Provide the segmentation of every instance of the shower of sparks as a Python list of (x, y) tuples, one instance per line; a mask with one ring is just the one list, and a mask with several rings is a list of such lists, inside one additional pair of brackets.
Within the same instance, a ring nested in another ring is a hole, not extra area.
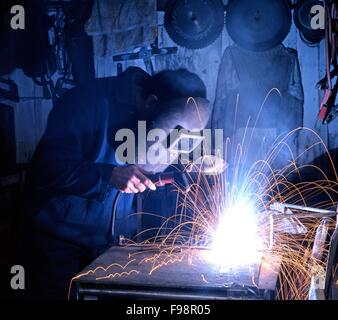
[[(114, 268), (116, 268), (120, 270), (126, 270), (127, 268), (134, 260), (131, 260), (123, 266), (121, 264), (115, 263), (112, 264), (106, 267), (99, 266), (93, 270), (89, 270), (88, 272), (80, 274), (72, 279), (75, 280), (82, 277), (86, 275), (92, 274), (96, 274), (96, 272), (101, 271), (106, 272), (111, 269)], [(129, 272), (123, 271), (123, 273), (127, 273)], [(132, 270), (132, 272), (135, 271), (137, 270)], [(116, 275), (118, 274), (117, 272)]]
[[(325, 274), (329, 248), (329, 239), (322, 245), (319, 257), (313, 253), (313, 246), (317, 231), (322, 221), (320, 216), (309, 213), (305, 215), (301, 210), (279, 210), (279, 204), (291, 204), (301, 206), (308, 206), (314, 198), (320, 194), (326, 195), (326, 199), (316, 205), (318, 209), (335, 210), (338, 191), (338, 177), (328, 151), (318, 135), (310, 129), (303, 128), (295, 130), (279, 140), (264, 159), (256, 161), (247, 168), (246, 163), (248, 156), (245, 150), (251, 139), (247, 142), (245, 138), (237, 145), (226, 143), (226, 163), (229, 164), (222, 175), (208, 176), (201, 173), (193, 176), (192, 164), (188, 165), (186, 173), (191, 181), (190, 189), (184, 190), (177, 186), (178, 192), (176, 214), (168, 218), (160, 217), (163, 221), (155, 236), (140, 243), (135, 240), (153, 230), (145, 230), (127, 242), (125, 246), (136, 246), (148, 251), (147, 258), (139, 258), (137, 252), (129, 256), (129, 262), (124, 266), (119, 265), (120, 270), (96, 278), (97, 282), (106, 278), (136, 276), (139, 271), (127, 268), (132, 261), (137, 261), (138, 266), (148, 266), (149, 276), (153, 275), (159, 269), (172, 264), (186, 263), (191, 266), (206, 261), (214, 265), (216, 272), (236, 271), (236, 269), (245, 266), (249, 271), (255, 263), (269, 269), (275, 260), (280, 261), (276, 298), (286, 300), (301, 300), (308, 299), (311, 282), (314, 277), (321, 277)], [(295, 158), (292, 153), (287, 140), (301, 131), (311, 135), (318, 140)], [(329, 168), (322, 168), (311, 165), (299, 165), (302, 159), (317, 147), (324, 147), (331, 164)], [(305, 181), (301, 178), (297, 184), (290, 181), (292, 176), (301, 177), (302, 170), (309, 169), (322, 177), (317, 181)], [(282, 150), (288, 150), (290, 161), (277, 170), (272, 164)], [(336, 224), (335, 217), (327, 217), (328, 239)], [(94, 274), (98, 271), (108, 271), (113, 265), (106, 268), (100, 267), (89, 272)], [(200, 274), (201, 283), (208, 283), (209, 279), (207, 274)], [(329, 169), (334, 173), (334, 179), (330, 180), (325, 172)], [(257, 286), (253, 272), (252, 285)], [(209, 167), (211, 158), (206, 158)], [(73, 279), (79, 279), (88, 272)]]

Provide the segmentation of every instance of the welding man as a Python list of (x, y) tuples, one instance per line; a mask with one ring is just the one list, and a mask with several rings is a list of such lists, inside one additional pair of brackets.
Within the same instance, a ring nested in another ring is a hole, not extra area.
[[(148, 173), (134, 164), (121, 164), (116, 161), (115, 151), (118, 144), (114, 141), (115, 133), (122, 128), (135, 128), (138, 121), (146, 121), (152, 123), (157, 119), (167, 119), (169, 124), (174, 119), (180, 119), (180, 125), (189, 126), (196, 116), (191, 108), (183, 110), (188, 98), (193, 97), (204, 101), (204, 107), (209, 105), (206, 99), (206, 87), (198, 76), (183, 69), (172, 71), (163, 71), (151, 77), (140, 68), (132, 67), (116, 77), (98, 79), (71, 90), (62, 96), (57, 102), (49, 115), (47, 129), (36, 150), (28, 173), (24, 190), (23, 225), (19, 251), (20, 255), (20, 262), (26, 270), (26, 286), (27, 298), (38, 299), (66, 299), (70, 281), (77, 273), (105, 250), (109, 244), (117, 244), (119, 234), (131, 239), (135, 235), (137, 227), (137, 218), (130, 215), (134, 194), (156, 189), (155, 183), (149, 178)], [(200, 130), (209, 120), (206, 115)], [(117, 204), (115, 201), (117, 193), (121, 195)], [(182, 115), (177, 117), (177, 113), (182, 107)]]

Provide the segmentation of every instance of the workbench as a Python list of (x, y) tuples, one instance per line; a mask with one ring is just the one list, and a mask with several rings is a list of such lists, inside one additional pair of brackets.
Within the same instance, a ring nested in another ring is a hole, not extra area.
[(76, 292), (75, 297), (79, 300), (134, 299), (149, 300), (147, 299), (217, 300), (240, 299), (251, 300), (274, 299), (280, 260), (269, 261), (269, 258), (263, 257), (260, 262), (252, 265), (224, 269), (209, 262), (205, 257), (206, 249), (178, 248), (134, 247), (111, 247), (72, 280), (72, 289)]

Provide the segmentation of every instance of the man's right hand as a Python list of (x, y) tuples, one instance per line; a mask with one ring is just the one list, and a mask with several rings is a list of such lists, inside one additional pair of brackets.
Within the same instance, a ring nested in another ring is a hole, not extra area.
[(130, 193), (128, 194), (143, 192), (148, 188), (151, 190), (155, 191), (156, 187), (154, 183), (148, 178), (145, 175), (140, 169), (133, 165), (129, 166), (123, 167), (115, 167), (113, 170), (110, 182), (117, 189), (125, 193)]

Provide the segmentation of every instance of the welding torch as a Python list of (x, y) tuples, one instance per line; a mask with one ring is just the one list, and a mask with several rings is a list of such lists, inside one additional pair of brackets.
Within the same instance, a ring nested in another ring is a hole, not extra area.
[(185, 190), (189, 190), (189, 182), (187, 177), (185, 173), (183, 172), (165, 172), (146, 176), (157, 186), (155, 187), (163, 187), (169, 185), (179, 184), (183, 186)]
[(190, 185), (188, 175), (197, 174), (195, 175), (203, 174), (209, 176), (213, 176), (221, 174), (224, 172), (228, 165), (222, 158), (214, 156), (205, 156), (198, 159), (196, 163), (192, 163), (184, 168), (185, 169), (180, 171), (178, 170), (174, 171), (157, 173), (158, 174), (146, 175), (157, 187), (163, 187), (168, 185), (172, 185), (176, 184), (184, 188), (184, 190), (188, 191)]

